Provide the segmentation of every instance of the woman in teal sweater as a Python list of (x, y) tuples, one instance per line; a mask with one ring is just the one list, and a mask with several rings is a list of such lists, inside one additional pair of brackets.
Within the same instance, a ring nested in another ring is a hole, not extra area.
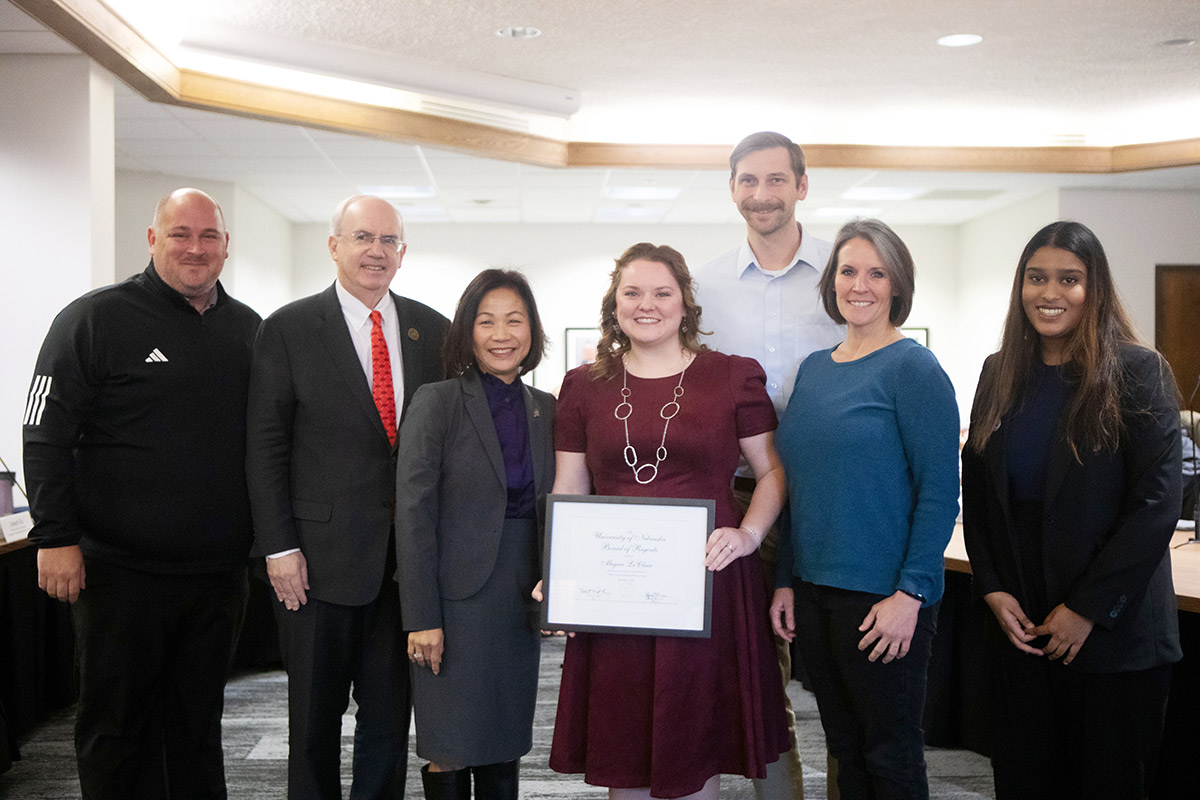
[(825, 308), (835, 321), (847, 324), (847, 339), (833, 349), (815, 352), (801, 365), (791, 400), (781, 420), (776, 442), (787, 476), (791, 514), (791, 553), (781, 552), (781, 574), (771, 611), (775, 631), (788, 640), (796, 639), (816, 697), (830, 752), (839, 762), (838, 782), (842, 798), (928, 797), (922, 726), (927, 666), (943, 587), (943, 554), (957, 515), (958, 413), (952, 385), (932, 353), (899, 332), (912, 304), (914, 273), (911, 255), (897, 235), (879, 220), (854, 220), (841, 229), (819, 286)]

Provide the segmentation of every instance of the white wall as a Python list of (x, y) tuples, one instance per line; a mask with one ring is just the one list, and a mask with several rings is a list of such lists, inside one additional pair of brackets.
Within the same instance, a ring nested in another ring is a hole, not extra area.
[(959, 281), (955, 305), (950, 311), (957, 334), (957, 353), (954, 358), (954, 371), (950, 373), (956, 389), (963, 425), (967, 422), (979, 373), (984, 360), (998, 348), (1017, 264), (1026, 243), (1039, 229), (1059, 218), (1059, 192), (1052, 190), (959, 226), (959, 243), (956, 273)]
[(289, 220), (240, 187), (235, 186), (232, 210), (227, 210), (230, 235), (230, 254), (222, 278), (223, 286), (237, 299), (251, 306), (264, 317), (293, 298), (293, 225)]
[(0, 55), (0, 210), (0, 241), (5, 242), (0, 262), (0, 321), (4, 333), (0, 378), (0, 455), (12, 470), (21, 473), (21, 420), (38, 350), (54, 316), (66, 303), (95, 286), (113, 280), (113, 88), (111, 76), (84, 56)]
[[(1155, 265), (1160, 264), (1200, 263), (1200, 192), (1073, 189), (1064, 189), (1061, 193), (1061, 213), (1063, 218), (1076, 220), (1087, 225), (1096, 233), (1104, 247), (1122, 299), (1143, 341), (1153, 346), (1155, 333)], [(1197, 321), (1200, 324), (1200, 309), (1196, 309)]]

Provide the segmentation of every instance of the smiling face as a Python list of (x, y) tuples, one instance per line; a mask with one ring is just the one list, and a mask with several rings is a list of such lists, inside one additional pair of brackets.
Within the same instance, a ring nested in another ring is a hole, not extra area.
[(649, 347), (669, 342), (678, 347), (680, 341), (680, 328), (684, 313), (684, 305), (681, 288), (668, 267), (660, 262), (639, 259), (631, 262), (621, 270), (617, 285), (615, 311), (618, 325), (634, 347)]
[(763, 236), (768, 236), (790, 225), (795, 225), (795, 205), (806, 197), (808, 185), (807, 174), (796, 179), (789, 151), (781, 146), (753, 152), (742, 158), (730, 183), (732, 198), (750, 229)]
[(1087, 269), (1081, 260), (1068, 250), (1047, 246), (1037, 250), (1026, 264), (1022, 285), (1022, 305), (1027, 318), (1041, 338), (1042, 357), (1045, 364), (1061, 364), (1065, 359), (1065, 345), (1083, 318), (1087, 289)]
[(156, 270), (164, 282), (202, 310), (218, 279), (228, 254), (228, 236), (220, 210), (212, 199), (197, 190), (182, 190), (170, 196), (159, 209), (154, 224), (148, 231), (149, 250), (153, 258)]
[(850, 328), (857, 328), (865, 332), (872, 332), (885, 327), (891, 327), (890, 317), (892, 299), (895, 295), (888, 272), (875, 247), (864, 238), (852, 238), (839, 249), (837, 259), (837, 271), (834, 287), (838, 310)]
[[(385, 245), (379, 237), (388, 236), (403, 240), (402, 224), (395, 208), (381, 198), (361, 197), (346, 208), (338, 233), (330, 236), (328, 242), (330, 254), (337, 265), (338, 280), (345, 289), (369, 308), (374, 308), (387, 292), (391, 281), (399, 268), (405, 251), (405, 245), (400, 245), (398, 249)], [(368, 244), (362, 244), (355, 240), (359, 234), (365, 234), (374, 240)]]
[(531, 328), (525, 303), (517, 292), (509, 288), (497, 288), (487, 293), (480, 302), (475, 318), (473, 329), (473, 350), (476, 365), (482, 371), (493, 375), (510, 384), (520, 373), (522, 363), (529, 353), (531, 345)]

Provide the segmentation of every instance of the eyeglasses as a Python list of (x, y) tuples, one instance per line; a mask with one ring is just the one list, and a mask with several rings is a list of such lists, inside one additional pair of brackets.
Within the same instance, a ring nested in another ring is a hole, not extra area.
[(363, 231), (357, 231), (351, 234), (341, 234), (339, 235), (349, 239), (357, 246), (364, 249), (372, 246), (377, 239), (383, 248), (396, 252), (401, 248), (405, 246), (405, 242), (395, 235), (383, 235), (377, 236), (371, 233)]

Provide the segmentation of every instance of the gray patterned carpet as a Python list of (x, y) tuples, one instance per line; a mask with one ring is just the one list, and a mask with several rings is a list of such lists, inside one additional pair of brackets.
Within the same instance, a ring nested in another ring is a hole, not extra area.
[[(281, 671), (239, 675), (229, 684), (223, 726), (229, 796), (237, 800), (254, 800), (285, 797), (287, 740), (286, 679)], [(0, 799), (77, 800), (80, 796), (71, 742), (72, 708), (43, 723), (21, 747), (23, 759), (0, 778)], [(556, 798), (587, 799), (608, 797), (605, 790), (584, 784), (578, 776), (561, 776), (547, 769), (564, 639), (546, 639), (543, 647), (540, 690), (532, 752), (522, 761), (522, 797), (531, 800)], [(988, 759), (967, 751), (929, 749), (927, 753), (932, 799), (959, 800), (994, 797)], [(797, 712), (807, 800), (826, 799), (824, 740), (814, 699), (794, 681), (788, 689)], [(731, 800), (751, 800), (755, 797), (748, 779), (726, 776), (722, 781), (722, 797)], [(353, 708), (343, 720), (344, 786), (348, 797), (348, 762), (352, 744)], [(420, 797), (417, 756), (410, 754), (409, 797)]]

